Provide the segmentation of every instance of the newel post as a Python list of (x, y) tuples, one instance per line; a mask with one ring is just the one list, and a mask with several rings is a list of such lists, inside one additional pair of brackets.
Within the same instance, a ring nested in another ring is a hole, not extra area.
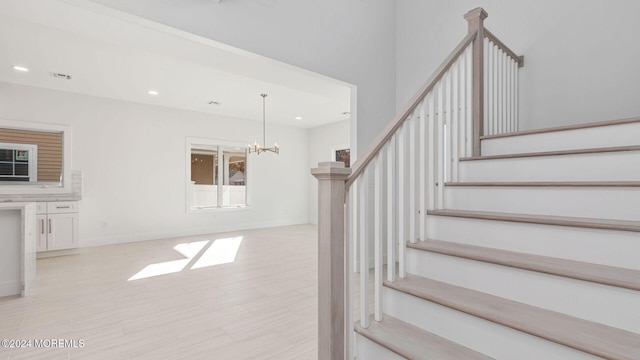
[(319, 167), (311, 170), (312, 175), (318, 179), (318, 320), (318, 359), (341, 360), (345, 358), (345, 225), (345, 182), (351, 172), (351, 168), (345, 168), (343, 162), (321, 162)]
[(473, 82), (472, 86), (473, 98), (473, 108), (472, 112), (473, 124), (473, 156), (481, 156), (480, 138), (483, 134), (484, 130), (484, 46), (484, 20), (488, 15), (486, 11), (480, 7), (478, 7), (466, 13), (464, 17), (468, 22), (468, 27), (469, 33), (477, 31), (477, 35), (473, 43)]

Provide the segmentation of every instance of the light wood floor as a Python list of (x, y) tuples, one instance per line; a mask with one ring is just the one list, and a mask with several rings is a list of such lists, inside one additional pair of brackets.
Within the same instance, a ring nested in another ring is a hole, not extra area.
[[(312, 224), (184, 238), (178, 238), (84, 249), (77, 255), (38, 260), (38, 273), (31, 296), (27, 298), (0, 298), (0, 339), (84, 339), (85, 348), (67, 349), (0, 349), (0, 360), (13, 359), (234, 359), (317, 359), (317, 228)], [(206, 250), (215, 248), (210, 241), (241, 236), (242, 240), (234, 262), (197, 268), (198, 259), (221, 260)], [(167, 265), (178, 272), (128, 281), (133, 276), (151, 264), (161, 268)], [(186, 257), (173, 248), (186, 242), (180, 248), (195, 252), (205, 243), (204, 248), (184, 267)]]

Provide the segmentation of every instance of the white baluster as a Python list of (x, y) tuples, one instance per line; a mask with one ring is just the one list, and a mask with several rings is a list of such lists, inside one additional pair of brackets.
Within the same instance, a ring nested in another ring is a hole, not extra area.
[(359, 273), (358, 259), (359, 239), (360, 222), (359, 213), (359, 204), (358, 200), (359, 192), (358, 190), (360, 181), (358, 177), (353, 183), (349, 192), (351, 199), (351, 206), (349, 211), (350, 217), (350, 224), (349, 228), (351, 232), (350, 242), (353, 249), (352, 253), (353, 273)]
[(491, 43), (489, 39), (485, 37), (484, 40), (484, 61), (483, 65), (484, 69), (484, 100), (485, 104), (484, 109), (484, 116), (483, 133), (486, 134), (488, 133), (488, 120), (492, 118), (492, 114), (491, 112), (492, 108), (491, 87), (492, 81), (491, 54), (492, 56), (491, 47)]
[[(472, 106), (473, 102), (473, 55), (472, 48), (470, 48), (466, 57), (466, 72), (465, 70), (466, 78), (465, 88), (466, 94), (465, 96), (466, 100), (466, 110), (465, 114), (466, 120), (466, 134), (467, 134), (465, 142), (466, 146), (466, 152), (467, 156), (473, 156), (473, 131), (472, 127), (473, 121), (472, 119), (473, 115), (473, 110)], [(485, 93), (485, 98), (487, 96)]]
[(494, 75), (493, 82), (494, 80), (493, 91), (493, 119), (491, 119), (491, 135), (498, 134), (498, 124), (500, 120), (500, 95), (501, 97), (500, 88), (500, 49), (497, 44), (493, 44), (493, 57)]
[(374, 253), (374, 318), (377, 322), (382, 320), (382, 303), (383, 259), (382, 246), (383, 224), (383, 161), (385, 154), (383, 149), (378, 155), (375, 160), (374, 169)]
[(445, 119), (445, 153), (446, 155), (444, 159), (445, 175), (445, 181), (451, 181), (453, 171), (452, 167), (453, 151), (452, 152), (453, 146), (452, 115), (452, 73), (454, 68), (452, 67), (444, 77), (445, 109), (444, 113)]
[(459, 113), (459, 102), (460, 98), (459, 89), (460, 68), (462, 67), (462, 59), (458, 59), (452, 68), (452, 97), (450, 105), (451, 113), (450, 115), (451, 123), (450, 127), (452, 136), (451, 137), (451, 147), (452, 151), (451, 164), (451, 181), (458, 181), (459, 138), (460, 127), (459, 120), (460, 122)]
[(508, 111), (507, 106), (508, 92), (508, 76), (507, 78), (508, 73), (509, 55), (505, 52), (503, 52), (502, 61), (502, 68), (503, 78), (502, 85), (503, 89), (502, 100), (502, 110), (503, 114), (500, 128), (502, 134), (508, 132), (506, 126), (508, 122)]
[(516, 101), (516, 95), (518, 91), (516, 80), (516, 76), (518, 69), (518, 64), (516, 60), (512, 63), (511, 82), (512, 93), (511, 98), (511, 132), (516, 132), (516, 119), (517, 117), (515, 113)]
[(517, 63), (515, 59), (511, 62), (510, 81), (511, 94), (510, 97), (510, 132), (515, 132), (515, 119), (514, 115), (515, 103), (515, 93), (517, 92), (517, 88), (515, 86), (515, 73), (517, 70)]
[(428, 173), (427, 186), (429, 191), (427, 200), (429, 209), (436, 209), (436, 204), (437, 190), (436, 183), (437, 179), (436, 168), (437, 160), (436, 127), (436, 115), (435, 102), (436, 92), (434, 91), (428, 94), (425, 101), (428, 105), (428, 115), (427, 119), (428, 123)]
[(442, 80), (436, 86), (438, 99), (437, 102), (437, 171), (437, 184), (438, 188), (437, 205), (438, 210), (444, 207), (444, 185), (445, 180), (444, 171), (444, 158), (446, 155), (444, 145), (444, 119), (443, 112), (444, 106), (443, 102), (444, 92)]
[(369, 237), (368, 239), (369, 231), (367, 231), (368, 217), (367, 215), (369, 206), (368, 205), (368, 169), (365, 169), (361, 176), (359, 187), (360, 196), (359, 197), (359, 215), (360, 219), (359, 223), (360, 255), (359, 259), (360, 271), (360, 323), (363, 328), (367, 328), (369, 325), (369, 317), (368, 313), (369, 295), (368, 287), (369, 277), (369, 257)]
[(517, 66), (517, 62), (514, 58), (510, 63), (510, 75), (509, 79), (511, 92), (510, 95), (510, 104), (509, 109), (510, 117), (509, 132), (514, 132), (514, 116), (513, 118), (515, 104), (514, 104), (516, 88), (514, 83), (515, 75), (514, 69), (518, 68), (513, 65)]
[(517, 68), (516, 67), (515, 76), (515, 87), (516, 85), (515, 99), (514, 104), (515, 102), (515, 126), (514, 131), (519, 131), (519, 72)]
[(493, 46), (491, 42), (489, 42), (489, 47), (484, 50), (488, 53), (488, 62), (489, 76), (485, 80), (488, 84), (488, 91), (485, 95), (485, 100), (486, 104), (489, 108), (488, 117), (484, 119), (484, 135), (490, 135), (491, 122), (494, 117), (494, 75)]
[[(457, 114), (458, 118), (458, 158), (467, 156), (466, 151), (465, 138), (466, 140), (466, 129), (465, 120), (466, 108), (465, 110), (466, 102), (466, 55), (464, 54), (460, 57), (458, 84), (458, 110)], [(459, 174), (457, 179), (454, 180), (459, 181)]]
[(419, 189), (418, 193), (419, 209), (418, 213), (419, 219), (419, 240), (426, 240), (426, 221), (427, 187), (426, 183), (427, 171), (427, 127), (426, 129), (427, 122), (425, 108), (425, 102), (424, 100), (418, 105), (419, 121)]
[(415, 243), (417, 238), (416, 233), (416, 224), (417, 206), (418, 204), (416, 190), (416, 159), (417, 155), (416, 136), (416, 118), (417, 114), (414, 112), (407, 121), (409, 125), (409, 149), (408, 153), (409, 161), (409, 180), (408, 184), (409, 188), (409, 241)]
[(496, 64), (496, 114), (494, 122), (493, 134), (500, 134), (500, 124), (502, 120), (502, 83), (502, 51), (497, 45), (495, 46), (496, 52), (496, 56), (495, 60)]
[(503, 81), (504, 75), (503, 66), (504, 54), (502, 50), (498, 47), (498, 56), (497, 60), (498, 72), (498, 115), (496, 120), (496, 124), (495, 133), (499, 135), (502, 131), (502, 124), (504, 120), (503, 106), (504, 94), (504, 90)]
[(505, 103), (505, 109), (506, 119), (504, 133), (511, 133), (511, 97), (512, 93), (511, 80), (512, 64), (513, 62), (510, 56), (507, 56), (506, 60), (505, 77), (505, 86), (506, 90)]
[(397, 225), (398, 231), (398, 247), (399, 269), (399, 277), (403, 278), (406, 276), (405, 269), (405, 259), (407, 235), (406, 220), (406, 196), (407, 191), (406, 186), (406, 163), (407, 159), (406, 148), (406, 133), (407, 125), (405, 122), (398, 133), (398, 145), (397, 143), (398, 151), (398, 221)]
[(386, 170), (387, 174), (386, 190), (387, 200), (387, 257), (387, 280), (391, 282), (396, 281), (396, 269), (395, 265), (396, 259), (396, 213), (395, 209), (397, 209), (395, 200), (396, 190), (395, 183), (396, 171), (395, 167), (396, 161), (396, 138), (400, 136), (401, 129), (390, 139), (386, 152), (387, 156), (387, 166)]
[(502, 120), (502, 65), (502, 52), (500, 48), (496, 45), (496, 74), (496, 115), (494, 125), (493, 134), (500, 134), (500, 124)]

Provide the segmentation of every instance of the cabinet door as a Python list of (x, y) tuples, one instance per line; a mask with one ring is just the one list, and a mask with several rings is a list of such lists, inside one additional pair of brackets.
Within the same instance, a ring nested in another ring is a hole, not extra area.
[(48, 250), (47, 245), (47, 231), (48, 233), (47, 216), (45, 215), (37, 215), (36, 217), (37, 227), (36, 225), (37, 230), (36, 239), (36, 250), (39, 252)]
[(78, 246), (78, 230), (79, 226), (78, 221), (78, 213), (68, 213), (66, 214), (49, 214), (48, 217), (48, 250), (56, 250), (74, 248)]

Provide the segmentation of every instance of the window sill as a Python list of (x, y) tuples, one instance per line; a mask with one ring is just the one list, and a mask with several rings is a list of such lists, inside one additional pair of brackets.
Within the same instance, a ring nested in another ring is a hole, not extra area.
[(225, 212), (231, 212), (246, 211), (251, 210), (251, 206), (241, 206), (237, 207), (192, 207), (187, 210), (187, 213), (195, 213), (193, 214), (202, 213)]

